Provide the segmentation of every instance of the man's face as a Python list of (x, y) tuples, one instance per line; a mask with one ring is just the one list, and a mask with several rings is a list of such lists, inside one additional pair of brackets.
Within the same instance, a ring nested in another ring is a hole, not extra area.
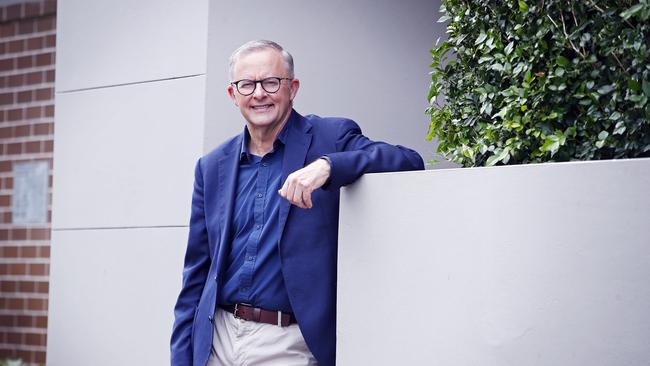
[[(233, 85), (228, 85), (228, 92), (235, 105), (239, 107), (242, 114), (248, 123), (249, 127), (254, 129), (259, 128), (266, 129), (275, 127), (283, 123), (291, 112), (292, 101), (298, 90), (299, 82), (296, 78), (292, 80), (282, 80), (279, 90), (274, 93), (269, 93), (264, 90), (260, 83), (256, 84), (255, 90), (251, 95), (245, 96), (240, 94)], [(270, 77), (287, 78), (289, 75), (280, 52), (273, 49), (265, 49), (258, 51), (254, 51), (239, 58), (233, 68), (233, 81), (245, 79), (258, 81)]]

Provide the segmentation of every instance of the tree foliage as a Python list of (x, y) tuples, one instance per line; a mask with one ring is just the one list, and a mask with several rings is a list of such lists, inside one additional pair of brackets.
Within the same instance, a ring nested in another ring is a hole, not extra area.
[(533, 1), (443, 0), (440, 22), (447, 22), (448, 40), (438, 41), (432, 51), (432, 81), (428, 98), (431, 104), (426, 112), (432, 117), (428, 139), (438, 137), (438, 152), (450, 159), (465, 166), (476, 166), (557, 161), (603, 159), (650, 156), (650, 0), (633, 1), (589, 0), (574, 1), (546, 0)]

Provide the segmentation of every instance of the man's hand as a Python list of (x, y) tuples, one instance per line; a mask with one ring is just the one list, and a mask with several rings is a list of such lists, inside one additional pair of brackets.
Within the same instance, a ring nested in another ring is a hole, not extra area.
[(301, 208), (313, 208), (311, 197), (312, 192), (322, 186), (328, 180), (330, 173), (330, 165), (327, 160), (320, 158), (305, 167), (290, 174), (287, 178), (282, 187), (278, 192), (282, 197), (286, 199), (291, 203)]

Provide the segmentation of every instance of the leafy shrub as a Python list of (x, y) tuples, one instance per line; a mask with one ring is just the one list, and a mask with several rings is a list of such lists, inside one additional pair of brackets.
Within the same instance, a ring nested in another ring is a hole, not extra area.
[(650, 156), (650, 21), (650, 0), (632, 1), (593, 0), (577, 1), (543, 0), (536, 1), (443, 0), (440, 22), (447, 22), (448, 40), (437, 43), (432, 51), (432, 81), (429, 94), (431, 123), (428, 139), (438, 137), (438, 152), (450, 159), (465, 166), (620, 158)]

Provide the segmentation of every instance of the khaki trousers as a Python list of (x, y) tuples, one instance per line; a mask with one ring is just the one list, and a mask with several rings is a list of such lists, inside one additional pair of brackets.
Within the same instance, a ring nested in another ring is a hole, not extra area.
[(219, 308), (215, 315), (212, 351), (206, 366), (309, 366), (318, 364), (306, 344), (298, 325), (294, 324), (286, 327), (238, 319), (232, 314)]

